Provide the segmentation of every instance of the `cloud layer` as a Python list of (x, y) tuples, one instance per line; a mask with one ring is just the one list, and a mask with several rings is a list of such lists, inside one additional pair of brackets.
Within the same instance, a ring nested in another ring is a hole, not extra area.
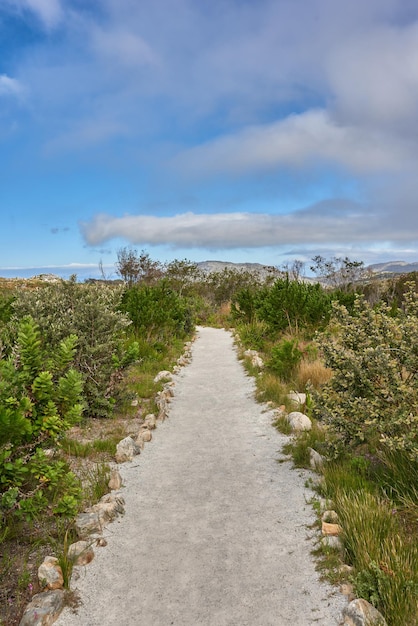
[[(122, 238), (135, 245), (166, 245), (186, 249), (195, 248), (218, 249), (270, 247), (304, 244), (325, 244), (331, 242), (340, 245), (346, 241), (365, 242), (390, 240), (393, 235), (393, 227), (387, 222), (382, 225), (380, 215), (370, 215), (365, 219), (364, 210), (351, 203), (339, 200), (310, 207), (299, 212), (280, 215), (245, 213), (226, 213), (198, 214), (190, 212), (167, 217), (156, 217), (151, 215), (115, 217), (103, 214), (96, 215), (91, 221), (82, 223), (81, 228), (84, 237), (89, 245), (96, 246), (115, 237)], [(407, 231), (399, 226), (397, 237), (408, 237)]]

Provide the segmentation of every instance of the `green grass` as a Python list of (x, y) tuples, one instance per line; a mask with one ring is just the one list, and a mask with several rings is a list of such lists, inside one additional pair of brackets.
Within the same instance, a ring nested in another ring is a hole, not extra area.
[(247, 324), (238, 324), (237, 331), (239, 334), (240, 340), (245, 348), (257, 350), (264, 350), (266, 345), (268, 334), (269, 336), (269, 328), (266, 322), (259, 321), (254, 321)]
[(81, 458), (88, 458), (91, 454), (93, 450), (92, 442), (83, 442), (70, 438), (66, 437), (61, 440), (60, 444), (61, 450), (65, 453), (74, 457)]
[(392, 507), (392, 503), (366, 491), (346, 493), (340, 492), (334, 496), (335, 505), (343, 531), (343, 538), (347, 560), (355, 567), (354, 585), (358, 595), (369, 601), (379, 609), (392, 626), (417, 625), (418, 577), (418, 544), (414, 538), (404, 533), (398, 516)]
[(92, 446), (94, 450), (99, 453), (103, 453), (107, 455), (114, 456), (116, 450), (116, 446), (120, 439), (119, 437), (112, 437), (114, 438), (98, 439), (92, 442)]
[(273, 422), (273, 426), (281, 433), (286, 435), (290, 435), (292, 433), (292, 429), (285, 415), (280, 415), (280, 416), (276, 418)]
[(327, 498), (333, 499), (334, 495), (340, 493), (347, 494), (356, 493), (360, 491), (376, 493), (377, 488), (367, 476), (355, 466), (350, 459), (346, 459), (327, 463), (323, 468), (324, 482), (322, 489), (322, 495)]
[(102, 496), (109, 492), (108, 484), (110, 477), (110, 467), (106, 464), (98, 463), (82, 470), (81, 471), (81, 479), (83, 483), (83, 502), (84, 506), (90, 506), (98, 502)]
[(257, 400), (261, 402), (272, 402), (274, 405), (279, 406), (286, 403), (286, 396), (288, 392), (288, 386), (281, 381), (273, 374), (264, 372), (259, 376), (257, 376), (256, 381), (257, 388), (256, 395)]
[(325, 438), (325, 431), (317, 425), (315, 421), (313, 421), (311, 430), (294, 433), (293, 438), (284, 447), (284, 452), (292, 456), (295, 467), (308, 468), (310, 467), (310, 447), (322, 454)]

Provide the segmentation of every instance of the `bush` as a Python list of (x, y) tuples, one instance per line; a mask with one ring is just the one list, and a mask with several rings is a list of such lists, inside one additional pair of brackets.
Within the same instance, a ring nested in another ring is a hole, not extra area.
[(319, 341), (324, 355), (326, 365), (332, 369), (334, 375), (320, 393), (314, 395), (316, 417), (328, 423), (336, 438), (335, 450), (366, 444), (373, 453), (384, 445), (389, 449), (405, 451), (413, 460), (418, 456), (418, 310), (417, 295), (411, 289), (405, 300), (405, 311), (394, 318), (389, 307), (383, 304), (373, 309), (362, 297), (358, 297), (351, 315), (344, 306), (335, 304), (329, 330), (321, 336)]
[(121, 310), (130, 317), (135, 334), (144, 336), (148, 339), (163, 341), (170, 336), (183, 337), (193, 329), (193, 322), (191, 310), (186, 301), (173, 290), (166, 281), (162, 280), (156, 285), (137, 285), (125, 291), (121, 303)]
[(31, 318), (24, 318), (19, 325), (17, 341), (10, 356), (0, 361), (0, 485), (2, 493), (0, 500), (0, 513), (4, 516), (12, 515), (20, 518), (31, 519), (48, 506), (55, 514), (74, 515), (80, 493), (78, 483), (64, 462), (50, 460), (43, 448), (57, 441), (65, 430), (81, 419), (82, 411), (82, 377), (72, 366), (76, 350), (77, 337), (71, 336), (61, 341), (56, 351), (52, 353), (43, 346), (39, 330)]
[(127, 317), (118, 309), (122, 293), (121, 289), (104, 285), (83, 285), (70, 280), (29, 291), (21, 291), (14, 305), (14, 321), (16, 325), (23, 316), (30, 314), (39, 326), (45, 346), (55, 351), (63, 338), (71, 333), (77, 335), (78, 339), (74, 361), (75, 367), (82, 373), (85, 382), (84, 394), (90, 416), (108, 416), (112, 408), (112, 396), (115, 379), (115, 356), (120, 359), (123, 332), (130, 323)]
[(290, 382), (294, 375), (297, 367), (302, 357), (302, 353), (299, 349), (297, 339), (289, 340), (284, 339), (279, 344), (274, 346), (271, 351), (271, 357), (267, 364), (268, 367), (285, 382)]
[(314, 285), (296, 281), (291, 281), (288, 277), (277, 281), (271, 286), (266, 286), (258, 288), (247, 288), (237, 292), (233, 299), (233, 317), (239, 321), (251, 322), (256, 318), (267, 323), (272, 331), (282, 331), (287, 329), (291, 332), (296, 332), (302, 328), (327, 324), (331, 309), (331, 294), (326, 292), (319, 284)]

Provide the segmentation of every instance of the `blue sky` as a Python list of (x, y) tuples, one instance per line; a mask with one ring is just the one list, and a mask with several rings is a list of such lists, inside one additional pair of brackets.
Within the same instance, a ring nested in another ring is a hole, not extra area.
[(247, 261), (279, 266), (296, 258), (308, 262), (315, 254), (345, 256), (368, 263), (392, 260), (418, 261), (418, 3), (414, 0), (167, 0), (0, 0), (0, 276), (49, 271), (63, 275), (96, 276), (100, 260), (110, 276), (120, 247), (132, 246), (162, 261), (175, 259)]

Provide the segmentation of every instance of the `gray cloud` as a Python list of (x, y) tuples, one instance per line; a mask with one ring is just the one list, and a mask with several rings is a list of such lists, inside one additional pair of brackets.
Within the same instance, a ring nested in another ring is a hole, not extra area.
[(363, 206), (338, 200), (311, 206), (298, 212), (279, 215), (244, 213), (197, 214), (189, 212), (171, 217), (159, 217), (146, 215), (115, 217), (103, 214), (97, 215), (89, 222), (85, 222), (80, 225), (82, 234), (87, 244), (95, 246), (111, 239), (120, 237), (136, 245), (166, 245), (179, 248), (190, 248), (199, 247), (210, 249), (262, 248), (272, 246), (318, 244), (324, 245), (331, 241), (335, 244), (363, 243), (375, 241), (386, 242), (392, 241), (411, 242), (418, 239), (418, 233), (410, 230), (407, 223), (398, 225), (395, 230), (391, 221), (386, 220), (382, 223), (381, 215), (367, 211)]

